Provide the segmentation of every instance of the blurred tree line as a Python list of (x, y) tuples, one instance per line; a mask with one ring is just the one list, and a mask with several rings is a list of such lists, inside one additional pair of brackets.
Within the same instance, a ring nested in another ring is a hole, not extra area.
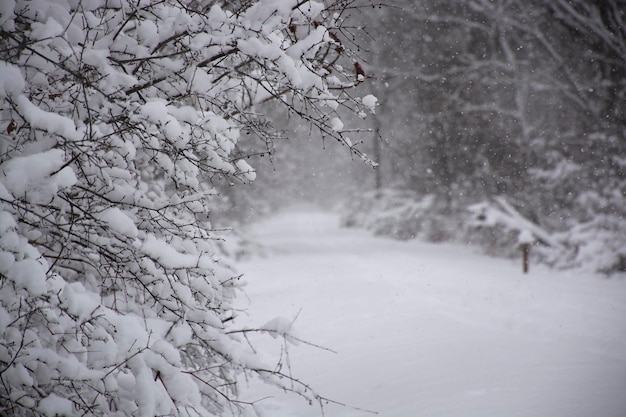
[[(576, 205), (576, 200), (582, 192), (599, 193), (595, 198), (606, 199), (606, 209), (612, 209), (613, 191), (623, 185), (623, 159), (626, 155), (624, 132), (626, 125), (626, 9), (613, 2), (535, 0), (531, 1), (505, 0), (424, 1), (406, 1), (385, 9), (385, 18), (372, 23), (371, 31), (377, 59), (371, 66), (383, 105), (379, 111), (379, 120), (389, 139), (386, 156), (389, 162), (388, 181), (397, 182), (421, 192), (450, 193), (453, 200), (503, 193), (522, 200), (550, 189), (549, 198), (540, 202), (532, 200), (534, 209), (545, 213)], [(376, 39), (385, 39), (379, 46)]]
[(454, 238), (471, 204), (504, 195), (524, 216), (557, 236), (569, 250), (568, 259), (552, 259), (552, 263), (582, 266), (589, 261), (606, 270), (626, 270), (626, 29), (626, 3), (619, 0), (419, 0), (400, 0), (364, 21), (370, 37), (371, 61), (366, 67), (381, 103), (376, 120), (382, 139), (380, 146), (382, 186), (411, 191), (418, 196), (434, 196), (437, 215), (447, 219), (431, 237), (440, 241)]
[[(291, 197), (312, 190), (299, 188), (300, 179), (318, 175), (320, 189), (333, 189), (332, 196), (346, 196), (346, 189), (359, 189), (347, 205), (347, 223), (369, 227), (364, 210), (394, 212), (375, 228), (380, 232), (408, 237), (420, 236), (432, 240), (470, 240), (499, 251), (500, 247), (515, 248), (515, 232), (499, 238), (493, 227), (479, 232), (468, 226), (468, 206), (504, 197), (522, 216), (555, 237), (562, 247), (542, 254), (543, 260), (559, 267), (583, 266), (608, 271), (626, 271), (626, 2), (620, 0), (397, 0), (386, 6), (357, 11), (357, 17), (368, 35), (365, 39), (341, 39), (346, 43), (364, 44), (363, 57), (353, 57), (365, 70), (366, 79), (357, 88), (359, 95), (373, 93), (380, 99), (369, 133), (361, 133), (371, 156), (381, 164), (375, 171), (344, 162), (350, 157), (340, 151), (311, 156), (311, 135), (292, 125), (285, 134), (296, 142), (281, 149), (289, 154), (289, 168), (280, 163), (281, 156), (274, 156), (274, 163), (254, 163), (255, 168), (281, 171), (286, 173), (268, 177), (243, 194), (266, 194), (268, 212), (278, 195), (292, 189)], [(414, 210), (398, 210), (399, 201), (415, 201)], [(349, 185), (337, 186), (345, 178), (351, 178)]]

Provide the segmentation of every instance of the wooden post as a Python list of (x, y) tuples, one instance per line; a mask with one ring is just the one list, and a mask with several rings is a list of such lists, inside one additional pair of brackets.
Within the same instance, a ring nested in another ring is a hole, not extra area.
[(529, 261), (530, 245), (537, 239), (533, 236), (532, 232), (527, 229), (520, 230), (518, 238), (519, 245), (522, 251), (522, 266), (524, 274), (528, 273), (529, 269)]
[(523, 273), (528, 273), (529, 269), (529, 260), (530, 244), (528, 243), (525, 243), (521, 244), (522, 253), (523, 269)]

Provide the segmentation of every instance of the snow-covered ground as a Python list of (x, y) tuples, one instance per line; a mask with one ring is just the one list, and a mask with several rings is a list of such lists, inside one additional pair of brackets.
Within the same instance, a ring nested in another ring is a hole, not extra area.
[[(626, 417), (626, 280), (567, 272), (557, 272), (531, 265), (530, 274), (522, 275), (520, 262), (485, 257), (466, 247), (429, 244), (415, 241), (403, 242), (374, 237), (363, 231), (338, 228), (338, 217), (305, 206), (282, 213), (256, 226), (251, 233), (266, 247), (266, 256), (254, 257), (239, 265), (248, 282), (249, 310), (249, 324), (261, 325), (278, 315), (293, 320), (298, 336), (333, 350), (337, 353), (302, 345), (288, 347), (291, 372), (317, 389), (320, 394), (362, 410), (329, 404), (324, 406), (325, 417), (371, 416), (374, 410), (380, 417), (491, 417)], [(303, 401), (275, 395), (256, 404), (262, 415), (304, 417), (321, 415), (320, 409)], [(257, 400), (268, 394), (268, 390), (253, 383), (243, 391), (245, 400)], [(256, 347), (279, 350), (275, 340), (258, 338)]]

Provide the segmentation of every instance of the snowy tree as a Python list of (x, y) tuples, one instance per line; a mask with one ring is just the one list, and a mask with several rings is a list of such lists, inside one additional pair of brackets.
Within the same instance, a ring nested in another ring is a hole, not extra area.
[(626, 271), (626, 104), (626, 10), (620, 0), (609, 0), (600, 2), (543, 0), (544, 5), (554, 23), (545, 41), (554, 61), (560, 63), (556, 90), (562, 99), (559, 106), (568, 109), (568, 114), (564, 115), (549, 110), (548, 115), (557, 114), (560, 125), (553, 136), (545, 139), (545, 164), (531, 173), (543, 185), (545, 196), (542, 202), (543, 211), (551, 214), (552, 223), (559, 225), (560, 236), (572, 250), (567, 257), (556, 257), (551, 261), (558, 265), (572, 265), (609, 272)]
[[(240, 374), (253, 375), (315, 400), (316, 394), (279, 369), (262, 362), (245, 343), (245, 329), (237, 329), (233, 301), (239, 287), (239, 277), (219, 251), (210, 217), (220, 183), (250, 182), (256, 175), (237, 143), (243, 131), (256, 137), (269, 148), (274, 129), (256, 109), (263, 102), (274, 101), (287, 113), (303, 119), (320, 132), (344, 144), (356, 157), (367, 159), (334, 121), (339, 107), (364, 116), (370, 111), (351, 90), (358, 82), (348, 40), (353, 37), (345, 19), (358, 3), (350, 0), (326, 1), (269, 0), (226, 2), (211, 0), (80, 1), (76, 0), (12, 0), (0, 2), (0, 120), (3, 127), (0, 136), (0, 415), (105, 415), (109, 416), (220, 415), (227, 409), (246, 411), (248, 405), (238, 402), (236, 384)], [(287, 336), (288, 326), (272, 324), (257, 330)]]
[[(626, 12), (619, 1), (552, 0), (460, 0), (426, 1), (400, 1), (383, 11), (380, 20), (367, 26), (374, 37), (372, 71), (380, 86), (378, 97), (385, 105), (379, 112), (382, 136), (389, 139), (384, 149), (383, 165), (387, 186), (402, 189), (387, 194), (389, 215), (405, 211), (411, 215), (392, 227), (387, 217), (383, 223), (386, 230), (411, 230), (401, 236), (421, 235), (430, 239), (460, 239), (477, 241), (476, 236), (465, 236), (467, 207), (504, 195), (526, 219), (559, 236), (563, 246), (544, 258), (551, 264), (613, 271), (625, 269), (626, 192), (624, 179), (626, 78)], [(505, 244), (489, 235), (483, 241), (491, 241), (492, 248), (511, 252), (516, 242), (515, 236)], [(359, 200), (353, 209), (379, 207), (379, 203), (366, 204)], [(417, 223), (437, 222), (427, 233)], [(398, 210), (395, 201), (404, 200), (401, 205), (413, 208), (406, 211)], [(423, 207), (430, 200), (429, 209)]]

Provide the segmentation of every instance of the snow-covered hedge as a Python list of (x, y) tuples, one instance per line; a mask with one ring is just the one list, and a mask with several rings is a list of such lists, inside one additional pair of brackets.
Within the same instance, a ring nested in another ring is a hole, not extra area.
[(564, 248), (560, 251), (542, 250), (541, 252), (547, 263), (556, 267), (565, 269), (573, 267), (591, 271), (599, 271), (607, 274), (626, 273), (626, 223), (623, 217), (610, 215), (599, 215), (593, 220), (575, 225), (571, 230), (554, 234), (555, 239), (563, 242)]
[(420, 196), (411, 190), (385, 189), (362, 193), (348, 200), (341, 208), (343, 226), (364, 228), (377, 234), (400, 239), (418, 238), (433, 242), (450, 241), (475, 245), (482, 248), (488, 254), (504, 257), (520, 257), (520, 244), (532, 245), (531, 257), (533, 262), (540, 262), (561, 269), (576, 268), (605, 273), (625, 272), (626, 268), (626, 227), (623, 219), (618, 216), (598, 215), (594, 220), (577, 224), (569, 230), (562, 232), (551, 232), (525, 217), (509, 200), (502, 196), (497, 197), (454, 210), (446, 209), (445, 203), (433, 195)]
[(358, 227), (370, 230), (377, 234), (404, 240), (408, 239), (419, 238), (434, 242), (455, 240), (460, 238), (460, 219), (445, 214), (445, 204), (434, 195), (419, 196), (410, 191), (395, 189), (383, 189), (378, 191), (371, 191), (354, 195), (343, 204), (341, 208), (343, 225), (349, 227)]

